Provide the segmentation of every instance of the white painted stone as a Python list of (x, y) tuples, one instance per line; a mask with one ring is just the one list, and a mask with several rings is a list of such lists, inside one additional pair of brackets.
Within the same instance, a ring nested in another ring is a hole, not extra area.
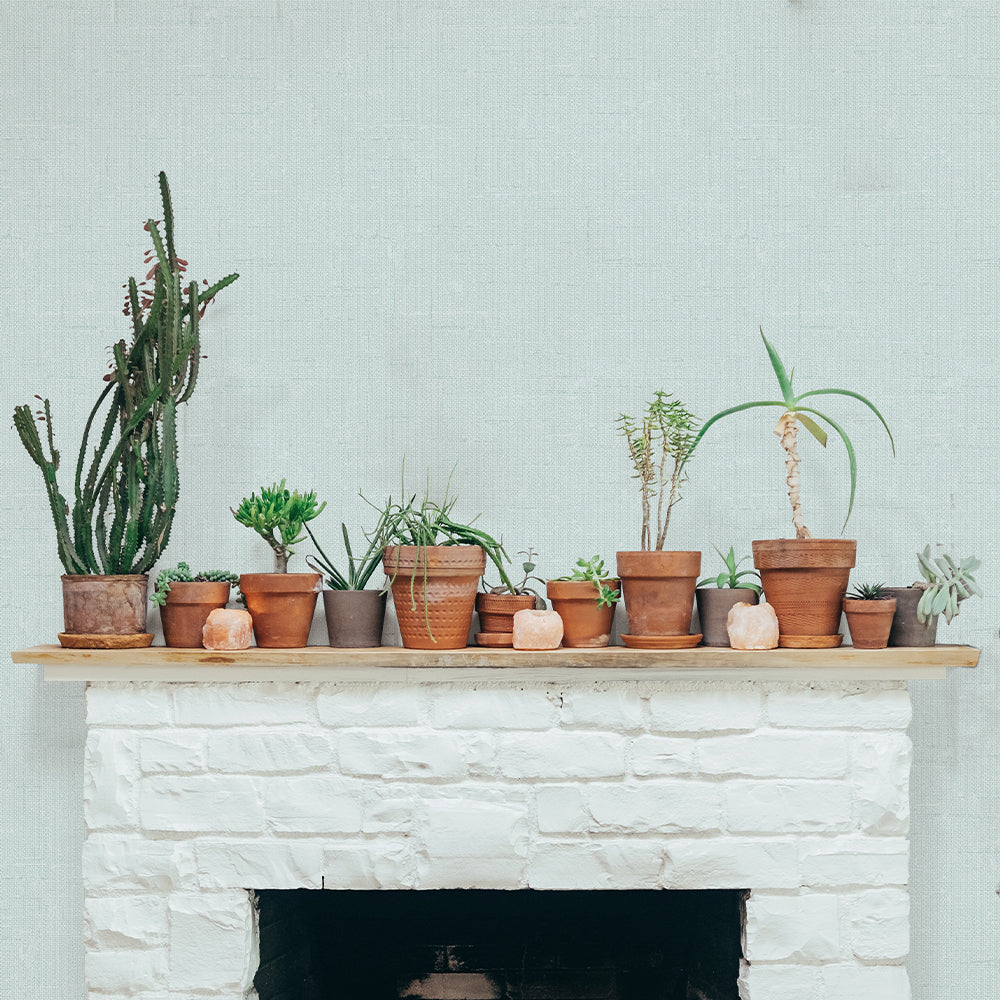
[(134, 828), (138, 821), (137, 788), (139, 774), (138, 736), (128, 730), (91, 728), (88, 733), (84, 753), (84, 817), (88, 830)]
[(317, 693), (315, 685), (272, 682), (244, 682), (233, 684), (171, 684), (176, 725), (213, 727), (270, 725), (313, 722), (317, 719), (316, 704)]
[(86, 717), (88, 726), (110, 726), (136, 728), (155, 727), (169, 724), (171, 720), (171, 705), (168, 685), (145, 682), (141, 683), (123, 682), (87, 683), (86, 694)]
[(746, 901), (746, 957), (751, 963), (796, 961), (808, 964), (835, 960), (842, 955), (839, 927), (837, 896), (814, 894), (788, 896), (776, 895), (754, 891)]
[(838, 733), (810, 733), (804, 734), (771, 730), (759, 730), (750, 734), (719, 737), (705, 737), (697, 741), (697, 757), (700, 771), (705, 774), (793, 778), (837, 778), (846, 774), (850, 764), (849, 742), (845, 735)]
[(722, 803), (721, 789), (718, 784), (685, 780), (665, 781), (649, 780), (622, 784), (586, 785), (583, 792), (584, 803), (592, 818), (591, 830), (606, 832), (715, 832), (721, 827)]
[(178, 774), (202, 772), (206, 770), (206, 758), (203, 732), (196, 730), (172, 729), (160, 729), (155, 732), (142, 734), (139, 739), (139, 758), (142, 774), (152, 774), (173, 773)]
[(384, 786), (379, 790), (384, 797), (372, 798), (373, 792), (369, 792), (369, 800), (365, 802), (362, 832), (367, 834), (378, 833), (409, 833), (414, 826), (415, 818), (419, 800), (413, 796), (399, 796), (392, 793), (391, 786)]
[(904, 959), (909, 951), (909, 895), (901, 888), (883, 888), (850, 895), (844, 898), (844, 911), (845, 917), (844, 936), (850, 945), (854, 956), (863, 962), (878, 962), (883, 963)]
[[(790, 965), (752, 965), (744, 962), (739, 981), (741, 1000), (824, 1000), (822, 969), (814, 966)], [(882, 1000), (881, 997), (860, 995), (853, 1000)]]
[(536, 793), (538, 829), (543, 833), (580, 833), (588, 831), (591, 826), (591, 817), (583, 802), (583, 789), (578, 785), (561, 785), (557, 786), (540, 786)]
[(697, 740), (690, 738), (680, 738), (646, 734), (638, 737), (631, 744), (630, 752), (632, 772), (638, 776), (668, 776), (694, 773), (697, 769), (696, 760)]
[(253, 730), (235, 729), (211, 732), (206, 739), (208, 767), (212, 770), (235, 774), (284, 772), (291, 773), (322, 769), (328, 767), (333, 758), (333, 752), (328, 734), (317, 728), (283, 726)]
[(108, 890), (141, 892), (146, 891), (167, 892), (182, 888), (195, 888), (197, 877), (193, 846), (186, 842), (150, 840), (133, 835), (103, 834), (90, 834), (85, 841), (82, 852), (84, 884), (88, 891)]
[(910, 722), (912, 713), (909, 693), (906, 686), (887, 682), (885, 689), (872, 689), (871, 685), (842, 684), (834, 687), (770, 692), (767, 697), (766, 712), (770, 725), (778, 727), (866, 729), (906, 729)]
[(574, 726), (591, 726), (622, 732), (640, 729), (643, 724), (642, 700), (637, 691), (622, 688), (602, 691), (575, 688), (561, 692), (560, 720), (563, 725)]
[(201, 888), (210, 890), (247, 888), (266, 889), (321, 888), (324, 841), (297, 838), (271, 839), (223, 839), (199, 838), (194, 845), (195, 856), (198, 868), (198, 883)]
[(635, 838), (628, 840), (591, 842), (585, 841), (545, 841), (537, 843), (532, 851), (527, 869), (527, 883), (530, 888), (543, 890), (589, 889), (593, 890), (657, 888), (661, 885), (660, 875), (663, 864), (663, 846), (661, 841)]
[(495, 729), (540, 730), (552, 727), (557, 721), (557, 708), (545, 690), (536, 689), (495, 689), (474, 687), (460, 690), (445, 690), (435, 694), (431, 704), (430, 717), (432, 726), (450, 729)]
[(839, 837), (804, 837), (798, 839), (799, 875), (802, 885), (819, 888), (838, 888), (891, 885), (905, 886), (908, 881), (909, 844), (903, 837), (875, 837), (851, 835)]
[(666, 862), (664, 870), (664, 885), (673, 889), (798, 888), (797, 853), (793, 838), (757, 840), (727, 836), (685, 839), (672, 838), (666, 841)]
[(432, 856), (419, 854), (417, 860), (417, 872), (414, 889), (432, 889), (467, 888), (512, 890), (526, 887), (525, 877), (526, 859), (517, 857), (479, 858)]
[(168, 957), (166, 948), (144, 949), (117, 949), (105, 951), (88, 948), (85, 955), (85, 973), (88, 996), (107, 994), (123, 997), (132, 997), (144, 991), (156, 990), (168, 985)]
[(555, 777), (560, 779), (623, 776), (625, 768), (626, 739), (622, 735), (612, 734), (553, 730), (543, 733), (500, 733), (497, 737), (497, 754), (500, 771), (507, 778), (519, 778)]
[(380, 841), (356, 844), (332, 846), (325, 848), (323, 862), (323, 884), (326, 889), (372, 890), (376, 889), (391, 890), (412, 889), (417, 883), (417, 862), (411, 842)]
[(338, 738), (338, 752), (341, 771), (346, 775), (372, 776), (388, 778), (417, 777), (428, 779), (456, 779), (465, 777), (469, 772), (469, 765), (464, 752), (466, 741), (458, 734), (427, 730), (373, 730), (357, 729), (342, 732)]
[(171, 990), (219, 991), (250, 988), (258, 961), (248, 962), (248, 956), (256, 957), (257, 946), (250, 895), (241, 889), (225, 892), (204, 892), (197, 894), (174, 894), (169, 897), (170, 917), (169, 971)]
[(823, 984), (822, 1000), (906, 1000), (910, 1000), (911, 994), (908, 976), (905, 967), (898, 965), (868, 966), (833, 964), (822, 968)]
[(654, 694), (650, 697), (651, 727), (654, 731), (676, 733), (717, 732), (751, 730), (758, 726), (762, 712), (762, 695), (755, 689), (735, 690), (715, 686), (691, 691), (672, 691)]
[(740, 780), (726, 781), (724, 790), (727, 829), (734, 833), (780, 834), (798, 832), (840, 832), (852, 829), (850, 789), (842, 782), (798, 780)]
[(103, 949), (141, 949), (166, 945), (168, 928), (166, 896), (146, 894), (86, 898), (84, 908), (84, 941), (88, 948)]
[(264, 799), (264, 809), (269, 827), (278, 833), (356, 833), (361, 830), (363, 788), (360, 783), (331, 774), (311, 775), (261, 779)]
[(143, 777), (139, 789), (139, 815), (143, 831), (220, 833), (233, 832), (262, 832), (264, 828), (264, 811), (261, 804), (259, 782), (265, 780), (239, 775), (195, 775)]
[(338, 688), (331, 686), (321, 686), (317, 699), (318, 716), (323, 725), (336, 728), (402, 726), (414, 725), (419, 722), (425, 695), (420, 689), (401, 685), (357, 686)]
[(867, 833), (890, 835), (905, 835), (909, 829), (909, 776), (912, 757), (912, 744), (904, 733), (869, 734), (854, 743), (852, 773), (857, 802), (858, 825)]

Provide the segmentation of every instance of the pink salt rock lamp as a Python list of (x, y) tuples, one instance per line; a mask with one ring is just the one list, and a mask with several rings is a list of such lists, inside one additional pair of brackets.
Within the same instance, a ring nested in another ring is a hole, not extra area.
[(779, 629), (777, 616), (772, 606), (765, 602), (756, 605), (736, 603), (729, 612), (727, 619), (727, 626), (731, 647), (735, 649), (748, 650), (764, 650), (777, 648), (779, 644)]
[(523, 609), (516, 612), (513, 617), (513, 648), (524, 650), (546, 650), (558, 648), (562, 640), (564, 628), (562, 619), (556, 611), (546, 610)]
[(210, 612), (203, 630), (203, 645), (206, 649), (232, 651), (250, 648), (252, 635), (252, 617), (247, 611), (236, 609), (215, 609)]

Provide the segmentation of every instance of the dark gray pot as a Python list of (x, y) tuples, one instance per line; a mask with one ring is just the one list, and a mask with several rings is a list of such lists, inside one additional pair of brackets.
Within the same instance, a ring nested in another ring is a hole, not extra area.
[(890, 647), (934, 646), (936, 642), (938, 616), (934, 616), (927, 625), (921, 624), (917, 617), (917, 606), (923, 593), (921, 589), (912, 587), (896, 588), (885, 588), (888, 596), (896, 598), (897, 604), (888, 641)]
[(377, 591), (323, 590), (323, 597), (330, 647), (355, 648), (377, 647), (381, 645), (386, 599), (386, 595)]
[(728, 614), (732, 607), (739, 603), (758, 604), (759, 598), (755, 591), (745, 588), (723, 588), (706, 587), (695, 589), (701, 631), (703, 636), (702, 645), (721, 647), (730, 646), (727, 624)]

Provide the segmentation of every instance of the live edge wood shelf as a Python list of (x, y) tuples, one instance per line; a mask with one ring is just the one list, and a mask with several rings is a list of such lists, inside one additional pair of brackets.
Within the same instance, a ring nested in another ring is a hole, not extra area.
[(390, 647), (347, 649), (315, 646), (293, 649), (251, 649), (234, 652), (159, 647), (125, 650), (83, 650), (43, 644), (11, 653), (14, 664), (42, 664), (46, 680), (216, 682), (262, 681), (447, 683), (461, 681), (516, 681), (549, 682), (633, 680), (655, 681), (708, 680), (899, 680), (944, 678), (949, 667), (976, 667), (980, 650), (959, 644), (856, 651), (852, 646), (835, 649), (781, 649), (766, 651), (742, 651), (725, 648), (700, 647), (684, 650), (636, 650), (618, 646), (533, 652), (472, 647), (448, 651), (429, 651)]

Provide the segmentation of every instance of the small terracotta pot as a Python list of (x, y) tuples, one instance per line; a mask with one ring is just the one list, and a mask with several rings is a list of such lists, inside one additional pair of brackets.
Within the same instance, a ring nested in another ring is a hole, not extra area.
[(176, 648), (203, 648), (202, 632), (211, 610), (225, 608), (230, 596), (230, 586), (229, 582), (207, 581), (189, 581), (185, 582), (172, 582), (166, 596), (166, 603), (159, 609), (166, 646)]
[(460, 649), (467, 645), (479, 581), (486, 567), (486, 552), (478, 545), (436, 546), (405, 546), (387, 546), (383, 555), (383, 568), (390, 579), (394, 605), (404, 647), (424, 649)]
[(386, 594), (373, 590), (323, 590), (323, 599), (330, 646), (341, 648), (367, 648), (380, 646), (384, 622)]
[(731, 588), (699, 587), (695, 593), (699, 613), (700, 629), (703, 635), (702, 646), (727, 647), (731, 645), (727, 625), (728, 615), (733, 606), (740, 603), (756, 605), (759, 599), (756, 591), (746, 588)]
[(253, 630), (257, 646), (264, 648), (298, 648), (306, 646), (318, 595), (322, 588), (322, 576), (317, 573), (255, 573), (240, 575), (240, 587), (253, 620)]
[(886, 647), (897, 603), (895, 598), (884, 600), (863, 600), (847, 598), (842, 601), (854, 648), (861, 649), (881, 649)]
[(481, 632), (492, 634), (513, 634), (513, 617), (516, 612), (523, 609), (533, 609), (535, 605), (535, 596), (531, 594), (524, 595), (504, 593), (498, 594), (478, 592), (476, 596), (475, 609), (478, 613)]
[[(609, 645), (616, 602), (608, 607), (599, 606), (597, 602), (598, 591), (592, 582), (576, 580), (567, 581), (549, 580), (546, 587), (547, 596), (562, 619), (564, 627), (562, 643), (565, 647), (584, 648), (602, 647)], [(613, 589), (618, 589), (619, 580), (608, 579), (601, 582)]]
[(935, 615), (925, 624), (921, 623), (917, 616), (917, 606), (924, 592), (921, 588), (912, 587), (896, 588), (887, 587), (886, 592), (896, 599), (896, 609), (888, 639), (888, 646), (899, 647), (918, 646), (923, 647), (935, 645), (939, 615)]
[[(62, 583), (64, 618), (64, 634), (68, 636), (146, 636), (148, 575), (62, 575)], [(73, 640), (72, 645), (83, 648), (85, 640)], [(96, 639), (95, 645), (106, 645)]]
[(701, 551), (623, 551), (616, 554), (617, 567), (631, 635), (689, 635), (696, 585), (701, 566)]

